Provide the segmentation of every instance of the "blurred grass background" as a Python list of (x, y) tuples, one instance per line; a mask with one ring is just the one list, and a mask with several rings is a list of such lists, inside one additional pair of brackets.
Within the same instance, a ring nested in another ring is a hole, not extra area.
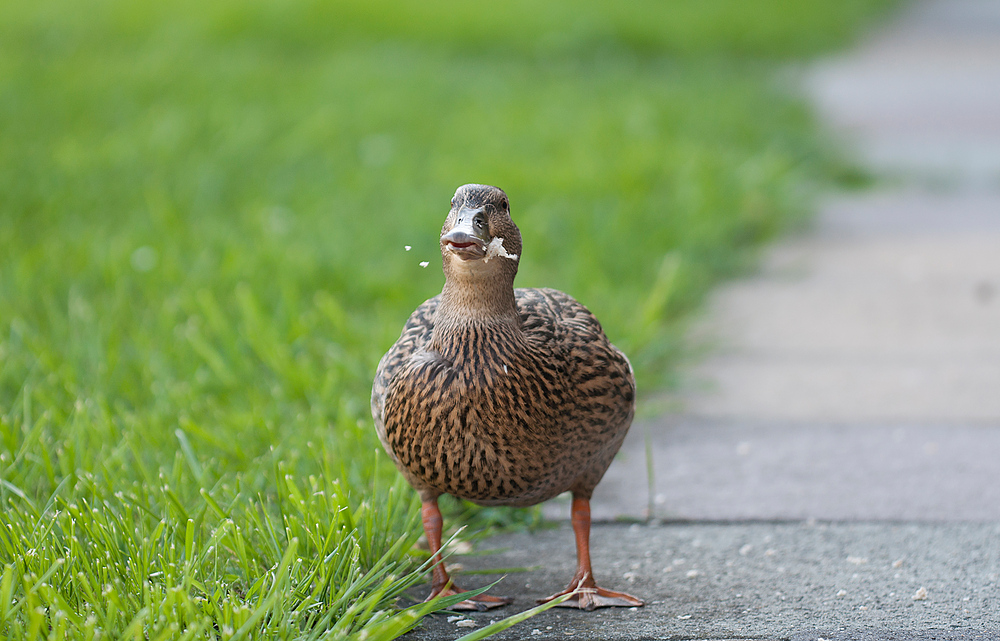
[(367, 406), (373, 368), (415, 306), (441, 290), (437, 235), (455, 187), (468, 181), (495, 184), (507, 190), (525, 247), (518, 285), (562, 288), (589, 306), (636, 365), (641, 391), (668, 385), (685, 317), (714, 282), (745, 267), (755, 247), (807, 210), (818, 190), (852, 173), (830, 150), (807, 108), (785, 85), (787, 65), (846, 44), (894, 3), (890, 0), (682, 0), (510, 2), (498, 3), (282, 0), (125, 2), (121, 0), (0, 3), (0, 501), (0, 631), (15, 637), (39, 631), (79, 638), (133, 634), (207, 637), (352, 635), (391, 638), (420, 615), (387, 610), (411, 574), (416, 525), (411, 495), (378, 451)]

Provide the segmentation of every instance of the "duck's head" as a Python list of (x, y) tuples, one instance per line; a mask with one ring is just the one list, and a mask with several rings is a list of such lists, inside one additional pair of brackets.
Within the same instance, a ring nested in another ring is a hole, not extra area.
[[(443, 268), (447, 279), (508, 276), (511, 281), (516, 273), (522, 246), (520, 233), (510, 216), (509, 201), (506, 194), (499, 188), (485, 185), (469, 184), (458, 188), (451, 202), (451, 208), (442, 229), (440, 244), (443, 260)], [(496, 239), (502, 239), (502, 249), (496, 246)]]

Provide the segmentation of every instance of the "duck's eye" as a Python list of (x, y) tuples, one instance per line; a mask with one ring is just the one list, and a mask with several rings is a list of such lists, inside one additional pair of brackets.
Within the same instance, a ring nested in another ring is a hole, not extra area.
[(453, 197), (450, 202), (451, 207), (454, 208), (456, 205), (456, 201)]
[(505, 198), (500, 201), (499, 205), (501, 210), (504, 211), (508, 209), (508, 202), (506, 198)]

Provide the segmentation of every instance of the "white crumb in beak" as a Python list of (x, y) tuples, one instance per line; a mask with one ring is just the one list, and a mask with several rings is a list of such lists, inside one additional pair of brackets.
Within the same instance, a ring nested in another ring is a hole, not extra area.
[(484, 259), (484, 263), (488, 263), (490, 259), (499, 256), (514, 260), (518, 258), (518, 254), (509, 254), (503, 246), (504, 239), (500, 237), (495, 237), (487, 247)]
[(413, 248), (409, 245), (405, 245), (404, 248), (407, 252), (411, 250)]
[(429, 263), (428, 261), (424, 261), (419, 263), (420, 267), (425, 268), (429, 265)]

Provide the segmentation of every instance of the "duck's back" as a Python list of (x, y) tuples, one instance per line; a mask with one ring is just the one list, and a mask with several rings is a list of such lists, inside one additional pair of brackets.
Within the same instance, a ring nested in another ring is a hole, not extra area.
[(379, 437), (404, 475), (422, 494), (448, 493), (484, 504), (532, 505), (569, 489), (589, 496), (619, 448), (633, 416), (635, 389), (629, 361), (606, 338), (598, 321), (585, 307), (563, 292), (550, 289), (515, 289), (515, 295), (521, 326), (514, 336), (504, 329), (472, 331), (456, 338), (463, 350), (442, 354), (430, 346), (440, 296), (426, 301), (412, 314), (399, 339), (380, 362), (373, 387), (372, 408)]

